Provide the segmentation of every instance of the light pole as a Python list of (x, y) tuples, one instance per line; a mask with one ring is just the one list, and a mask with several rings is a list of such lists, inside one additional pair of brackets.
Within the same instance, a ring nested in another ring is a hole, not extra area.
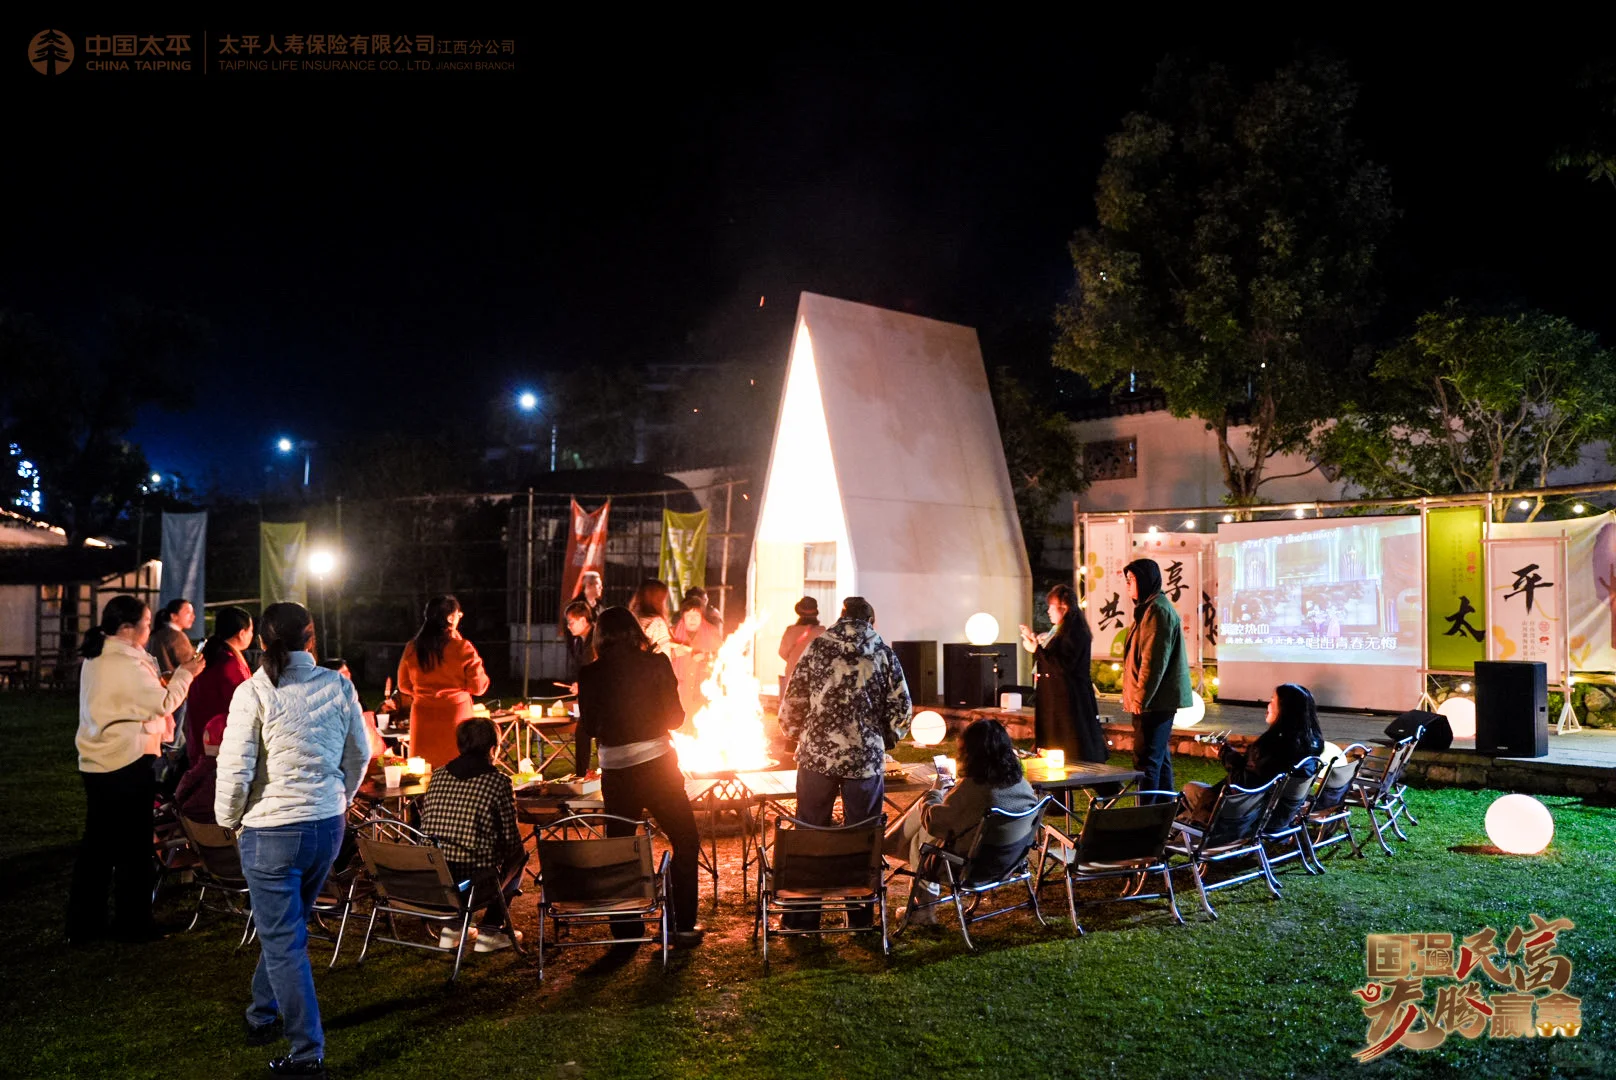
[(307, 440), (295, 440), (282, 436), (276, 443), (277, 450), (284, 454), (291, 453), (300, 449), (303, 453), (303, 486), (306, 490), (310, 482), (311, 462), (311, 450), (318, 447), (316, 442)]
[[(517, 405), (524, 412), (531, 414), (536, 412), (540, 402), (537, 394), (531, 391), (521, 391), (517, 397)], [(552, 421), (550, 428), (550, 471), (554, 472), (556, 468), (557, 444), (557, 425)]]
[(320, 639), (328, 650), (335, 644), (327, 636), (328, 623), (326, 616), (326, 580), (336, 566), (336, 555), (330, 549), (314, 549), (308, 557), (308, 567), (316, 578), (319, 596), (320, 620)]

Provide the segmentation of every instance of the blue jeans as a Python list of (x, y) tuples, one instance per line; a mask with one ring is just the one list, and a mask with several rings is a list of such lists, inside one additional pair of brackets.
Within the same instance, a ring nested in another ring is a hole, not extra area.
[[(883, 812), (884, 778), (881, 774), (868, 778), (847, 778), (831, 776), (806, 769), (799, 769), (797, 776), (797, 818), (809, 824), (827, 826), (832, 825), (835, 801), (840, 794), (843, 805), (843, 825), (856, 825)], [(783, 925), (791, 929), (817, 929), (821, 923), (819, 913), (791, 913), (783, 919)], [(873, 924), (869, 911), (849, 911), (848, 920), (849, 926), (867, 926)]]
[(246, 1013), (248, 1023), (259, 1027), (282, 1017), (291, 1046), (291, 1057), (300, 1061), (324, 1057), (324, 1039), (307, 947), (307, 921), (319, 890), (332, 865), (342, 841), (344, 818), (339, 815), (324, 819), (265, 829), (246, 828), (239, 838), (243, 871), (247, 880), (261, 947), (260, 958), (252, 980), (252, 1004)]
[(1134, 736), (1133, 760), (1135, 769), (1143, 773), (1139, 786), (1141, 790), (1176, 791), (1171, 756), (1170, 738), (1176, 711), (1169, 710), (1129, 714)]

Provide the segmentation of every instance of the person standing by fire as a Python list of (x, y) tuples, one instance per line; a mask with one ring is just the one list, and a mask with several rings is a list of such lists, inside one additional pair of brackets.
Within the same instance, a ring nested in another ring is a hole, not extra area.
[(700, 687), (710, 676), (723, 641), (722, 630), (707, 618), (704, 598), (686, 594), (671, 634), (674, 643), (687, 647), (688, 651), (676, 656), (673, 663), (679, 686), (679, 694), (687, 725), (707, 702)]
[(455, 731), (456, 724), (472, 716), (472, 698), (486, 693), (491, 684), (476, 648), (457, 631), (464, 612), (452, 594), (433, 597), (426, 606), (421, 627), (405, 649), (397, 674), (399, 690), (412, 698), (410, 729), (410, 755), (424, 758), (435, 768), (446, 764), (459, 754)]
[[(863, 597), (846, 597), (839, 621), (809, 643), (794, 671), (780, 706), (780, 727), (787, 738), (796, 741), (798, 818), (811, 825), (831, 825), (836, 797), (842, 797), (844, 824), (856, 824), (881, 814), (884, 794), (883, 764), (885, 753), (907, 734), (912, 718), (911, 698), (896, 652), (876, 633), (874, 608)], [(818, 925), (817, 914), (791, 917), (792, 928), (807, 929)], [(855, 925), (869, 913), (853, 912), (848, 917)]]

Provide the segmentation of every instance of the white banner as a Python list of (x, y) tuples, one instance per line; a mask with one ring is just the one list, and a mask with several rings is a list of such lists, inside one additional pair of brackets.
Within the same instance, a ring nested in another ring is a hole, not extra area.
[(1198, 642), (1190, 651), (1191, 664), (1216, 657), (1216, 631), (1215, 535), (1158, 532), (1134, 535), (1135, 557), (1147, 555), (1155, 560), (1162, 569), (1163, 589), (1180, 616), (1187, 640)]
[(1565, 615), (1566, 584), (1562, 570), (1562, 540), (1561, 536), (1537, 538), (1492, 539), (1487, 543), (1488, 613), (1487, 655), (1489, 660), (1543, 662), (1547, 667), (1547, 683), (1552, 686), (1564, 684), (1567, 623)]
[(1131, 617), (1132, 605), (1128, 598), (1123, 569), (1133, 556), (1128, 523), (1124, 517), (1111, 520), (1089, 521), (1084, 525), (1086, 598), (1085, 610), (1093, 638), (1092, 657), (1104, 660), (1120, 660), (1124, 654), (1126, 629)]
[(1616, 513), (1558, 521), (1490, 525), (1488, 539), (1551, 538), (1566, 536), (1568, 572), (1564, 595), (1568, 610), (1569, 653), (1573, 672), (1616, 672), (1616, 649), (1613, 645), (1613, 630), (1616, 626)]

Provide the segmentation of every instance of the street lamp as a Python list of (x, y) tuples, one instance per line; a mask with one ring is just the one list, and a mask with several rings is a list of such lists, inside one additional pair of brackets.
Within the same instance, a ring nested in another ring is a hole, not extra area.
[(284, 454), (291, 453), (295, 450), (301, 450), (304, 456), (303, 469), (303, 486), (307, 489), (310, 479), (310, 464), (311, 460), (310, 451), (318, 446), (316, 442), (305, 440), (295, 441), (285, 436), (279, 438), (276, 444), (278, 451)]
[[(537, 411), (539, 404), (539, 396), (531, 390), (520, 391), (517, 397), (517, 405), (523, 412), (532, 413)], [(550, 471), (554, 472), (556, 468), (557, 442), (557, 425), (552, 421), (550, 433)]]
[(321, 548), (312, 550), (308, 557), (308, 568), (315, 577), (318, 585), (320, 614), (320, 637), (329, 650), (335, 643), (327, 636), (326, 597), (326, 580), (336, 567), (337, 559), (333, 551)]

